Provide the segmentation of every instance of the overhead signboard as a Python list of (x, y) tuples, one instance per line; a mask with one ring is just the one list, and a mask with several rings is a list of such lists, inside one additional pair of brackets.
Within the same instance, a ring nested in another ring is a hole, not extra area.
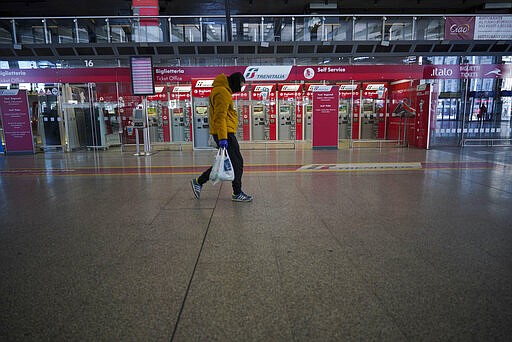
[(132, 87), (132, 91), (133, 95), (155, 95), (153, 72), (152, 59), (149, 55), (148, 57), (131, 57), (130, 63), (131, 75)]

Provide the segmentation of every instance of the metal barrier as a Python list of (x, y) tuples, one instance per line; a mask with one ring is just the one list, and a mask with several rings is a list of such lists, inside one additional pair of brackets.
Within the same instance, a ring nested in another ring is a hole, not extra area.
[(405, 144), (399, 140), (385, 140), (365, 139), (361, 139), (359, 140), (352, 140), (350, 146), (352, 148), (377, 148), (381, 149), (384, 147), (405, 147), (409, 146)]
[[(462, 139), (462, 147), (471, 146), (492, 146), (490, 147), (498, 146), (496, 147), (511, 146), (512, 144), (512, 139), (510, 138), (498, 138), (480, 139), (476, 139), (472, 138), (474, 139)], [(508, 144), (500, 143), (497, 142), (505, 142), (508, 141)]]

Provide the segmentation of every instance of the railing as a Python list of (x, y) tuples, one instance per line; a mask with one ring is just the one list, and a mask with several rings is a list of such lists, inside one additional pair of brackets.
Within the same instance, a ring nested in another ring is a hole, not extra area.
[(462, 139), (462, 147), (469, 146), (500, 146), (498, 147), (507, 146), (511, 146), (512, 144), (512, 139), (508, 138), (480, 138), (476, 139), (472, 138), (464, 138), (466, 139)]
[[(111, 17), (95, 16), (93, 17), (51, 17), (39, 18), (31, 17), (9, 18), (0, 18), (0, 44), (65, 44), (88, 43), (165, 42), (228, 42), (227, 24), (225, 16), (117, 16)], [(442, 40), (444, 36), (445, 17), (437, 15), (388, 15), (384, 16), (368, 15), (292, 15), (272, 16), (250, 15), (233, 15), (230, 19), (232, 41), (239, 42), (248, 41), (252, 42), (337, 41), (385, 41), (408, 40)]]

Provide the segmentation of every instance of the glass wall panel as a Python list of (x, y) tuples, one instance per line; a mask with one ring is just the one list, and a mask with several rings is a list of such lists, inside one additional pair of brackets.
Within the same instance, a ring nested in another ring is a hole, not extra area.
[(22, 20), (16, 20), (15, 23), (17, 39), (18, 43), (23, 44), (43, 44), (46, 42), (45, 38), (44, 23), (42, 19), (24, 19)]
[(261, 40), (261, 17), (251, 17), (249, 18), (239, 18), (233, 19), (232, 30), (233, 37), (233, 41), (249, 41), (256, 42)]
[(375, 19), (369, 18), (363, 17), (365, 18), (357, 18), (355, 22), (355, 27), (354, 40), (382, 40), (382, 19)]
[(418, 17), (416, 20), (416, 39), (421, 40), (440, 40), (444, 39), (444, 19), (441, 17)]
[(325, 28), (326, 40), (331, 41), (347, 41), (352, 40), (352, 30), (353, 26), (351, 17), (327, 17), (325, 21)]
[(384, 40), (412, 40), (412, 25), (413, 21), (411, 17), (401, 17), (395, 18), (391, 17), (387, 17), (385, 21), (385, 33)]
[(202, 18), (203, 32), (203, 41), (207, 42), (208, 41), (215, 41), (217, 42), (226, 41), (226, 23), (224, 19), (220, 18)]
[(173, 18), (171, 24), (171, 38), (172, 42), (202, 42), (201, 26), (199, 18)]

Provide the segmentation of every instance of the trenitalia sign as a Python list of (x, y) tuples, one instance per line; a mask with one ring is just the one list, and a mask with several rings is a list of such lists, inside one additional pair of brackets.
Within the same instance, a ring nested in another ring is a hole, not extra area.
[(253, 81), (286, 81), (290, 77), (290, 73), (292, 69), (292, 66), (250, 66), (245, 69), (244, 74), (246, 82)]
[[(242, 72), (248, 82), (286, 82), (303, 81), (320, 83), (324, 81), (392, 81), (400, 79), (461, 79), (484, 78), (512, 78), (512, 64), (486, 64), (474, 65), (466, 64), (462, 65), (363, 65), (337, 66), (279, 66), (215, 67), (154, 67), (155, 84), (190, 82), (194, 79), (212, 79), (222, 72), (228, 75), (234, 72)], [(82, 83), (86, 82), (105, 83), (111, 82), (130, 83), (130, 68), (67, 68), (65, 69), (0, 69), (0, 83)]]

